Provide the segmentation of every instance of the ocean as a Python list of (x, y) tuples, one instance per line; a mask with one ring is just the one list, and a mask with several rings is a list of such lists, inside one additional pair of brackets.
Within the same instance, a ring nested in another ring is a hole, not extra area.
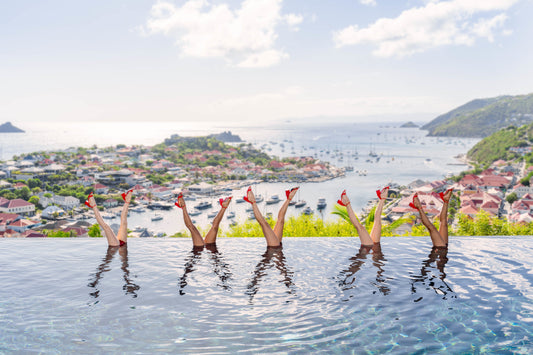
[[(338, 218), (330, 213), (342, 190), (346, 189), (356, 211), (360, 211), (370, 199), (375, 198), (375, 190), (392, 182), (404, 185), (418, 179), (429, 181), (441, 179), (450, 174), (457, 174), (467, 168), (456, 157), (467, 152), (480, 139), (426, 137), (427, 132), (414, 128), (399, 128), (399, 122), (344, 123), (315, 123), (311, 124), (288, 122), (267, 126), (226, 125), (219, 122), (204, 122), (192, 123), (170, 122), (41, 122), (19, 124), (12, 122), (15, 126), (24, 129), (25, 133), (0, 133), (0, 160), (10, 160), (13, 156), (23, 153), (66, 149), (70, 147), (105, 147), (120, 144), (150, 146), (161, 142), (173, 134), (184, 136), (200, 136), (229, 130), (255, 146), (264, 149), (268, 154), (280, 157), (297, 156), (311, 156), (338, 166), (350, 166), (355, 169), (344, 177), (318, 183), (302, 183), (298, 198), (305, 200), (316, 213), (316, 203), (319, 197), (325, 197), (329, 206), (318, 215), (325, 219)], [(185, 230), (181, 215), (176, 216), (177, 210), (163, 211), (163, 220), (151, 222), (152, 212), (130, 212), (129, 227), (144, 226), (153, 231), (171, 234)], [(295, 185), (287, 183), (261, 183), (254, 186), (254, 191), (267, 198), (275, 193), (284, 199), (284, 190)], [(234, 203), (229, 208), (237, 214), (236, 220), (243, 222), (247, 217), (246, 204)], [(210, 220), (205, 212), (194, 218), (197, 224), (206, 228)], [(263, 213), (272, 212), (275, 218), (280, 204), (268, 205), (263, 204)], [(235, 198), (242, 198), (246, 187), (231, 193)], [(290, 207), (288, 216), (299, 214), (301, 210)], [(226, 228), (230, 221), (223, 219), (222, 228)], [(194, 206), (197, 202), (192, 201), (188, 204)]]

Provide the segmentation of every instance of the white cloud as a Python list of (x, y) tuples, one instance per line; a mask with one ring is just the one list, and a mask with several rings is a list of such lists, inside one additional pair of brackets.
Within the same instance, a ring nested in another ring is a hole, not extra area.
[(404, 11), (397, 18), (382, 18), (365, 28), (360, 28), (356, 25), (349, 26), (334, 33), (333, 38), (337, 47), (361, 44), (373, 44), (378, 47), (373, 53), (374, 55), (384, 57), (409, 55), (436, 47), (447, 45), (473, 45), (478, 38), (485, 38), (490, 41), (494, 41), (494, 32), (500, 29), (502, 34), (508, 34), (509, 31), (503, 28), (507, 16), (502, 12), (493, 17), (479, 17), (481, 13), (487, 16), (486, 12), (503, 11), (508, 9), (519, 0), (454, 0), (452, 1), (432, 1), (421, 7), (414, 8)]
[(295, 14), (281, 14), (282, 0), (244, 0), (239, 9), (230, 9), (229, 5), (223, 3), (216, 5), (206, 0), (189, 0), (180, 7), (168, 2), (162, 1), (153, 5), (146, 25), (141, 29), (144, 34), (160, 34), (175, 37), (177, 46), (179, 46), (183, 55), (194, 57), (221, 57), (241, 67), (265, 67), (277, 64), (283, 59), (288, 58), (288, 54), (274, 47), (278, 36), (277, 31), (278, 26), (285, 24), (291, 29), (298, 30), (297, 25), (303, 21), (302, 16)]
[(376, 6), (377, 4), (375, 0), (360, 0), (360, 3), (364, 5), (372, 6)]

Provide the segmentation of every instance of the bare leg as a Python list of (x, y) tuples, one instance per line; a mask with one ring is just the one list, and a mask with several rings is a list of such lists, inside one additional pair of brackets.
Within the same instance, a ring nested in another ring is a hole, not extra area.
[(205, 238), (204, 241), (205, 244), (214, 244), (216, 241), (216, 239), (220, 223), (226, 210), (228, 206), (231, 201), (231, 197), (227, 198), (221, 202), (221, 208), (217, 215), (214, 219), (212, 225)]
[(451, 190), (447, 190), (443, 196), (443, 206), (439, 216), (440, 223), (439, 232), (443, 239), (447, 246), (448, 244), (448, 215), (447, 217), (448, 211), (449, 201), (453, 192), (452, 188)]
[(283, 204), (278, 213), (278, 218), (274, 227), (274, 232), (278, 238), (279, 242), (281, 243), (283, 235), (284, 224), (285, 220), (285, 216), (290, 202), (294, 197), (298, 190), (298, 188), (293, 188), (292, 190), (291, 188), (289, 195), (287, 199)]
[(97, 222), (103, 230), (108, 242), (109, 247), (110, 246), (119, 246), (120, 244), (119, 240), (118, 239), (115, 235), (111, 228), (109, 226), (103, 219), (100, 214), (95, 201), (94, 197), (90, 196), (88, 200), (89, 203), (92, 207), (92, 209), (95, 215)]
[(280, 247), (280, 242), (277, 236), (274, 232), (261, 213), (256, 203), (255, 197), (250, 189), (247, 193), (247, 198), (252, 204), (253, 211), (254, 215), (262, 230), (267, 242), (267, 246), (272, 247)]
[(117, 237), (119, 241), (123, 241), (125, 244), (127, 241), (127, 222), (128, 208), (131, 201), (131, 197), (132, 193), (133, 192), (129, 191), (126, 194), (125, 200), (121, 214), (121, 221)]
[(382, 222), (381, 218), (383, 207), (387, 197), (388, 193), (388, 188), (386, 188), (381, 191), (381, 197), (376, 208), (374, 215), (374, 224), (372, 229), (370, 235), (374, 243), (380, 243)]
[(344, 192), (341, 197), (341, 200), (346, 207), (350, 220), (356, 229), (360, 238), (362, 246), (372, 246), (374, 243), (368, 232), (365, 228), (360, 222), (356, 216), (351, 205), (350, 201), (347, 196)]
[(416, 195), (413, 199), (414, 204), (418, 210), (423, 224), (428, 230), (434, 247), (446, 247), (446, 244), (443, 238), (440, 234), (436, 227), (432, 224), (423, 210), (420, 201)]
[(200, 233), (196, 227), (193, 223), (188, 213), (186, 205), (182, 195), (180, 194), (178, 197), (178, 207), (182, 208), (184, 222), (186, 226), (190, 231), (194, 247), (204, 247), (204, 241)]

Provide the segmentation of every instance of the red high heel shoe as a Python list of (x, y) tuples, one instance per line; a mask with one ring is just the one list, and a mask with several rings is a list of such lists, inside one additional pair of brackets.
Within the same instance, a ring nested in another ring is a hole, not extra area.
[(92, 209), (94, 207), (96, 206), (91, 206), (89, 202), (89, 199), (94, 196), (93, 192), (91, 192), (88, 196), (87, 200), (85, 201), (85, 205)]
[(449, 189), (444, 192), (439, 192), (439, 196), (444, 202), (444, 195), (450, 191), (453, 191), (453, 188), (451, 188)]
[(416, 192), (413, 196), (413, 202), (411, 202), (409, 203), (409, 207), (413, 208), (414, 209), (419, 209), (414, 205), (414, 201), (415, 197), (419, 197), (418, 196)]
[(346, 190), (345, 190), (341, 193), (341, 197), (337, 202), (338, 204), (342, 206), (348, 206), (342, 202), (342, 198), (345, 194), (346, 196)]
[(292, 191), (300, 189), (298, 188), (300, 187), (296, 187), (294, 188), (289, 189), (291, 190), (287, 190), (285, 191), (287, 199), (289, 199), (289, 197), (292, 192)]
[(253, 204), (248, 198), (248, 194), (251, 190), (251, 185), (247, 190), (246, 196), (243, 197), (244, 201), (249, 202), (247, 203)]
[(219, 201), (220, 206), (223, 208), (224, 208), (223, 203), (224, 202), (227, 200), (231, 200), (232, 198), (232, 196), (228, 197), (227, 197), (224, 199), (220, 198)]
[(385, 190), (390, 188), (390, 186), (388, 186), (384, 187), (384, 188), (380, 190), (376, 190), (377, 197), (381, 200), (381, 195), (383, 192)]
[(121, 194), (122, 197), (124, 201), (126, 201), (126, 197), (129, 193), (133, 193), (133, 189), (131, 189), (126, 192)]
[(183, 198), (183, 194), (180, 192), (177, 197), (177, 201), (175, 202), (175, 206), (179, 207), (180, 209), (184, 208), (178, 204), (180, 203), (178, 202), (180, 198)]

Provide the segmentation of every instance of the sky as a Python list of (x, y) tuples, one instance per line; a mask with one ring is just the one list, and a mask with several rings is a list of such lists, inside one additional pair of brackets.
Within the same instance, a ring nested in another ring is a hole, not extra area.
[(527, 94), (533, 92), (533, 25), (533, 0), (331, 0), (184, 0), (180, 1), (118, 0), (73, 1), (69, 0), (0, 1), (0, 122), (63, 121), (136, 121), (223, 122), (232, 123), (347, 120), (351, 121), (402, 120), (428, 121), (473, 99), (503, 95)]

